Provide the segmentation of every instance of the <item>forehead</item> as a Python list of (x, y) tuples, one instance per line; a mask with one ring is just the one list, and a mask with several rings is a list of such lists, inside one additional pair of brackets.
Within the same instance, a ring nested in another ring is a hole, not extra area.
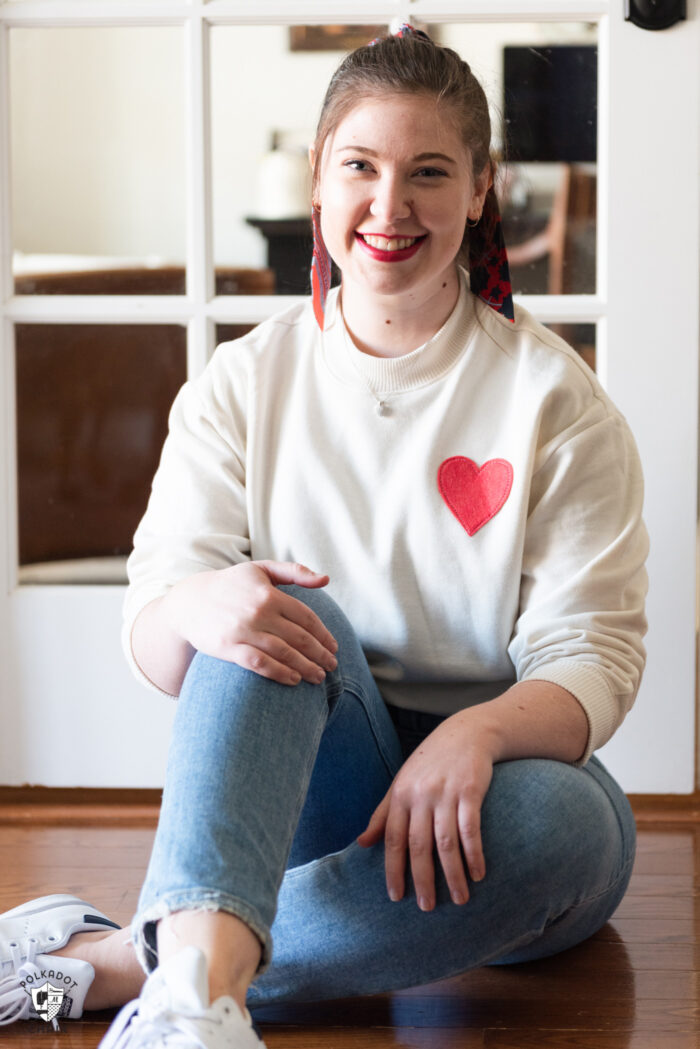
[(342, 117), (330, 138), (329, 145), (332, 151), (355, 145), (375, 148), (379, 145), (386, 149), (408, 155), (431, 152), (453, 152), (457, 160), (469, 157), (459, 129), (457, 115), (453, 106), (430, 94), (382, 93), (361, 98)]

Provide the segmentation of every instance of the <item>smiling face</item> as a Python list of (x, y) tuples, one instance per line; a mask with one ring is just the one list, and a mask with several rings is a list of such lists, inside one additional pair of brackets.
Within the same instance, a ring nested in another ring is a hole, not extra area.
[(408, 295), (415, 302), (443, 287), (446, 281), (456, 286), (456, 261), (468, 217), (474, 219), (479, 217), (491, 177), (486, 171), (474, 182), (470, 153), (464, 145), (448, 105), (441, 105), (434, 96), (422, 94), (382, 94), (362, 101), (348, 112), (324, 145), (316, 202), (321, 207), (321, 227), (326, 246), (342, 273), (343, 289), (351, 284), (356, 292), (394, 299)]

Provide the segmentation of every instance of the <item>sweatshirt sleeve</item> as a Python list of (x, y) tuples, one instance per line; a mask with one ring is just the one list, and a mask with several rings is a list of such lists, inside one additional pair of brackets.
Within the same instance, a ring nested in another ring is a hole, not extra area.
[(131, 634), (135, 618), (148, 603), (166, 593), (178, 580), (201, 571), (223, 568), (248, 559), (250, 550), (246, 494), (245, 374), (241, 368), (232, 380), (222, 359), (223, 345), (201, 377), (184, 385), (174, 401), (169, 418), (169, 431), (154, 480), (147, 509), (135, 533), (133, 550), (127, 564), (129, 583), (124, 604), (123, 645), (130, 666), (140, 680), (150, 685), (136, 664), (131, 647)]
[(539, 449), (533, 471), (522, 565), (520, 608), (509, 650), (519, 680), (536, 679), (556, 683), (573, 694), (583, 706), (590, 725), (586, 751), (577, 764), (582, 764), (614, 734), (632, 705), (637, 693), (645, 659), (642, 639), (646, 630), (644, 608), (647, 580), (644, 564), (649, 544), (642, 519), (643, 483), (637, 450), (627, 424), (600, 390), (589, 399), (584, 411)]

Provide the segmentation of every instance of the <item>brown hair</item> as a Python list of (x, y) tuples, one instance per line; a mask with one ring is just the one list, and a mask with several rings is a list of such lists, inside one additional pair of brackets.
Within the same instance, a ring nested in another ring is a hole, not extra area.
[[(411, 33), (403, 36), (387, 36), (357, 49), (346, 56), (332, 77), (323, 103), (316, 132), (312, 192), (315, 201), (319, 183), (323, 150), (328, 139), (347, 115), (363, 97), (389, 93), (426, 94), (450, 104), (463, 140), (472, 158), (472, 177), (476, 179), (489, 163), (493, 176), (495, 166), (490, 155), (491, 126), (487, 101), (483, 89), (466, 62), (452, 49), (436, 45), (424, 34)], [(495, 196), (492, 186), (487, 196), (480, 226), (489, 227), (494, 220), (492, 213)], [(459, 258), (466, 262), (468, 254), (468, 229), (465, 229)], [(492, 230), (484, 227), (480, 232), (488, 239)]]

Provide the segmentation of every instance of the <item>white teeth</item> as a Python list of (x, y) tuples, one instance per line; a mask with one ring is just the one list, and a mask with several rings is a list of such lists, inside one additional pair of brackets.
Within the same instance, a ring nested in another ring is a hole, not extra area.
[(416, 237), (388, 238), (381, 236), (361, 234), (362, 238), (368, 245), (380, 250), (389, 252), (403, 249), (411, 246), (420, 238)]

